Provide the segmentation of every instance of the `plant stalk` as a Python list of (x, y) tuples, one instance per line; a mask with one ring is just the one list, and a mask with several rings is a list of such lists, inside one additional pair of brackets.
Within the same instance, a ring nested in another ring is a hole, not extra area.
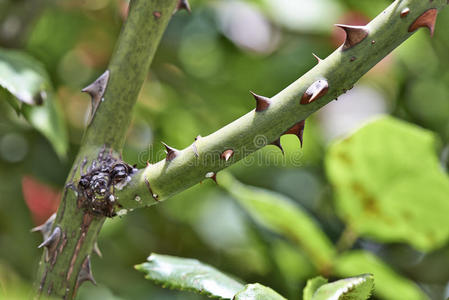
[(175, 9), (177, 0), (131, 0), (128, 17), (124, 25), (108, 68), (109, 74), (109, 79), (103, 87), (101, 98), (97, 109), (85, 133), (80, 151), (68, 177), (59, 209), (51, 230), (48, 234), (53, 236), (46, 240), (45, 250), (40, 262), (36, 284), (36, 297), (49, 296), (65, 299), (73, 299), (80, 284), (86, 281), (94, 281), (90, 269), (90, 255), (106, 217), (100, 214), (94, 214), (84, 209), (80, 199), (79, 180), (81, 175), (89, 172), (89, 166), (92, 170), (102, 157), (112, 157), (118, 161), (124, 143), (125, 137), (132, 115), (132, 110), (160, 40)]

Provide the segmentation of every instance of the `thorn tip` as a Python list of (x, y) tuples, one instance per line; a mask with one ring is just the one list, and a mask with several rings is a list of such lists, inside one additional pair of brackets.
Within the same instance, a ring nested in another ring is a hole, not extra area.
[(254, 92), (250, 91), (251, 95), (252, 94), (256, 101), (256, 107), (255, 111), (258, 112), (264, 111), (264, 110), (268, 109), (269, 106), (271, 101), (269, 98), (255, 94)]
[(166, 161), (171, 161), (176, 158), (179, 154), (179, 150), (176, 149), (169, 146), (163, 142), (161, 142), (164, 146), (166, 150)]
[(334, 25), (344, 30), (346, 34), (346, 38), (344, 43), (343, 46), (343, 50), (346, 50), (351, 48), (363, 41), (368, 35), (368, 31), (366, 27), (367, 26), (353, 26), (340, 24), (336, 24)]
[(408, 32), (413, 32), (419, 28), (422, 27), (427, 27), (430, 31), (431, 38), (433, 36), (435, 27), (436, 20), (438, 12), (438, 10), (434, 8), (433, 8), (426, 11), (417, 18), (410, 26), (408, 30)]
[(325, 95), (328, 91), (329, 87), (328, 83), (326, 79), (320, 79), (316, 81), (311, 85), (309, 87), (304, 93), (300, 101), (300, 104), (308, 104), (312, 102)]

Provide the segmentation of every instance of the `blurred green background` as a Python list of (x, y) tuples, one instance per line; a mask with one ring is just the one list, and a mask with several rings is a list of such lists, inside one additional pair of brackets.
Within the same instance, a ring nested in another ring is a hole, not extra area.
[[(276, 147), (269, 146), (231, 167), (230, 172), (245, 185), (262, 188), (259, 192), (274, 198), (287, 199), (303, 214), (307, 215), (333, 245), (331, 252), (342, 253), (335, 266), (324, 266), (309, 257), (314, 250), (306, 247), (316, 236), (306, 230), (297, 232), (300, 241), (266, 223), (267, 216), (254, 216), (251, 202), (236, 196), (232, 186), (208, 180), (159, 205), (107, 221), (98, 241), (104, 258), (93, 257), (93, 272), (99, 287), (87, 283), (79, 290), (79, 299), (205, 299), (201, 296), (163, 289), (148, 281), (133, 266), (144, 261), (151, 252), (199, 259), (247, 282), (258, 282), (271, 287), (289, 299), (299, 299), (306, 280), (321, 273), (333, 279), (368, 272), (379, 272), (377, 299), (446, 299), (449, 295), (449, 199), (447, 170), (449, 163), (449, 12), (447, 8), (440, 13), (433, 40), (423, 28), (363, 77), (356, 86), (307, 120), (302, 150), (295, 136), (282, 137), (285, 158)], [(143, 167), (147, 161), (156, 162), (164, 157), (161, 141), (180, 149), (190, 145), (197, 135), (206, 136), (254, 108), (250, 90), (270, 98), (316, 64), (311, 52), (324, 59), (341, 44), (344, 35), (333, 27), (333, 23), (364, 24), (381, 12), (392, 1), (344, 0), (220, 0), (214, 1), (190, 0), (193, 13), (179, 12), (171, 20), (139, 97), (123, 154), (127, 162)], [(29, 230), (45, 220), (57, 207), (58, 196), (79, 147), (91, 100), (79, 91), (105, 71), (126, 14), (127, 2), (120, 0), (32, 0), (0, 0), (0, 48), (18, 50), (40, 62), (52, 87), (50, 99), (54, 106), (52, 113), (61, 125), (28, 122), (5, 101), (0, 101), (0, 298), (21, 299), (29, 295), (41, 253), (41, 237)], [(354, 132), (367, 122), (383, 115), (390, 115), (397, 119), (383, 118), (367, 126), (342, 142), (341, 138)], [(375, 199), (367, 199), (355, 181), (376, 193)], [(388, 184), (399, 178), (401, 188), (394, 189)], [(249, 187), (248, 199), (259, 199)], [(345, 167), (348, 156), (356, 161)]]

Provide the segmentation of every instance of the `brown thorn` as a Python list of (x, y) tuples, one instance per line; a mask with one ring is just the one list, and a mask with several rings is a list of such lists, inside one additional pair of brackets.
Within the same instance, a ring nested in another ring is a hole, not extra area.
[(178, 0), (178, 2), (174, 12), (175, 13), (180, 10), (182, 10), (184, 9), (188, 11), (188, 13), (191, 13), (191, 8), (189, 4), (188, 0)]
[(162, 15), (160, 11), (155, 11), (154, 10), (153, 15), (155, 19), (159, 19), (161, 16)]
[(88, 125), (91, 123), (98, 107), (101, 102), (108, 83), (110, 73), (109, 70), (107, 70), (91, 84), (83, 89), (82, 88), (82, 92), (84, 92), (88, 93), (91, 97), (92, 102), (90, 115), (89, 118)]
[(205, 174), (205, 177), (208, 178), (212, 179), (216, 184), (218, 184), (216, 176), (216, 173), (214, 172), (209, 172)]
[(403, 18), (407, 16), (410, 12), (410, 9), (407, 7), (403, 9), (400, 13), (400, 17)]
[(171, 161), (177, 157), (179, 153), (180, 152), (176, 149), (169, 146), (163, 142), (160, 142), (165, 146), (166, 150), (166, 161)]
[(226, 161), (226, 162), (233, 156), (234, 152), (233, 150), (229, 149), (224, 151), (223, 151), (220, 157)]
[(321, 79), (316, 81), (306, 90), (301, 99), (300, 104), (308, 104), (316, 100), (321, 97), (327, 93), (329, 87), (328, 83), (326, 79)]
[(302, 148), (303, 144), (303, 134), (305, 126), (305, 120), (302, 120), (294, 125), (288, 130), (283, 134), (293, 134), (297, 136), (298, 137)]
[(77, 280), (77, 287), (79, 287), (83, 282), (88, 281), (92, 282), (96, 287), (97, 284), (92, 274), (91, 267), (90, 256), (88, 255), (85, 259), (81, 267), (81, 269), (78, 275)]
[(255, 94), (254, 92), (250, 91), (251, 95), (252, 94), (256, 101), (256, 110), (254, 111), (258, 112), (266, 110), (269, 106), (271, 101), (269, 98)]
[(54, 213), (42, 224), (38, 226), (31, 229), (31, 232), (37, 232), (37, 231), (41, 232), (42, 235), (44, 240), (46, 240), (50, 235), (53, 224), (56, 217), (56, 213)]
[(427, 27), (430, 31), (430, 35), (433, 36), (435, 27), (435, 24), (438, 12), (437, 9), (433, 8), (428, 10), (419, 16), (410, 26), (408, 30), (408, 32), (413, 32), (419, 28), (422, 27)]
[(281, 150), (281, 151), (284, 156), (284, 151), (282, 146), (281, 143), (280, 138), (278, 138), (278, 139), (271, 143), (269, 144), (272, 145), (273, 145), (277, 147)]
[(343, 45), (343, 50), (346, 50), (353, 47), (363, 41), (368, 35), (368, 31), (365, 26), (353, 26), (340, 24), (336, 24), (334, 25), (344, 30), (346, 34), (346, 38), (345, 41)]
[(315, 54), (313, 52), (312, 54), (317, 61), (318, 64), (323, 60)]

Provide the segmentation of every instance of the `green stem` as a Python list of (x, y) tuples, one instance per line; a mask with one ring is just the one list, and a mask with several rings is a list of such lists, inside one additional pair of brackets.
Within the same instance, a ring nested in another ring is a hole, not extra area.
[[(117, 193), (119, 204), (128, 209), (149, 206), (166, 199), (188, 188), (205, 179), (206, 175), (211, 172), (215, 173), (276, 140), (291, 127), (299, 121), (304, 120), (311, 114), (352, 87), (363, 75), (393, 50), (413, 34), (409, 29), (414, 22), (425, 12), (433, 8), (439, 10), (447, 5), (447, 0), (397, 0), (367, 25), (368, 36), (359, 43), (347, 49), (340, 47), (328, 57), (320, 62), (312, 69), (272, 98), (268, 109), (258, 112), (252, 111), (217, 131), (200, 139), (190, 146), (180, 151), (176, 157), (170, 161), (164, 160), (149, 166), (135, 174), (129, 184), (122, 190)], [(319, 79), (326, 79), (330, 88), (327, 93), (316, 101), (306, 105), (300, 104), (300, 100), (307, 89)], [(226, 161), (220, 158), (221, 154), (229, 148), (235, 152), (230, 160)], [(400, 15), (407, 7), (410, 12), (405, 16)]]
[(66, 299), (71, 299), (75, 297), (76, 291), (80, 283), (79, 279), (88, 280), (90, 275), (85, 273), (89, 258), (100, 230), (105, 220), (105, 216), (90, 213), (80, 206), (78, 183), (81, 173), (86, 173), (86, 168), (94, 161), (98, 162), (101, 149), (110, 157), (118, 158), (118, 154), (122, 149), (127, 129), (131, 119), (132, 110), (162, 35), (174, 11), (177, 0), (132, 0), (130, 4), (129, 15), (121, 33), (115, 50), (109, 66), (109, 80), (106, 86), (106, 90), (91, 123), (86, 131), (80, 151), (69, 175), (60, 206), (51, 233), (55, 233), (54, 243), (45, 249), (39, 265), (38, 276), (36, 282), (36, 299), (46, 295)]

